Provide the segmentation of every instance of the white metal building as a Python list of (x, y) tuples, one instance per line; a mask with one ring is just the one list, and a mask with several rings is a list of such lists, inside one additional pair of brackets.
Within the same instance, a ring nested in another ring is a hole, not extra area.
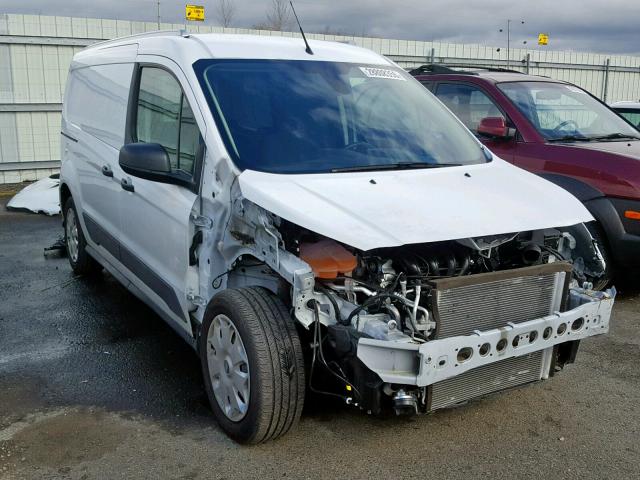
[[(59, 141), (61, 104), (69, 64), (74, 54), (84, 47), (98, 41), (157, 29), (157, 23), (113, 20), (30, 15), (2, 14), (0, 18), (0, 183), (12, 183), (41, 178), (56, 171), (60, 161)], [(308, 34), (311, 38), (350, 42), (388, 56), (404, 67), (411, 67), (433, 62), (475, 64), (516, 68), (534, 74), (544, 75), (572, 82), (579, 85), (608, 102), (640, 99), (640, 57), (556, 51), (538, 49), (528, 50), (511, 48), (509, 62), (504, 49), (498, 52), (495, 46), (457, 44), (316, 34)], [(287, 36), (299, 36), (298, 32), (279, 32), (194, 25), (187, 25), (188, 30), (197, 33), (219, 32)], [(161, 24), (161, 29), (174, 30), (185, 28), (184, 24)]]

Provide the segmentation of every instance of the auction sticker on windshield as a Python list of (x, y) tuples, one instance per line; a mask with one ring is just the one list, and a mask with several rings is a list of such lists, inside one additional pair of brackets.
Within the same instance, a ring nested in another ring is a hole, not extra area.
[(373, 78), (378, 78), (407, 81), (401, 74), (394, 70), (390, 69), (369, 67), (359, 67), (362, 72), (368, 77)]

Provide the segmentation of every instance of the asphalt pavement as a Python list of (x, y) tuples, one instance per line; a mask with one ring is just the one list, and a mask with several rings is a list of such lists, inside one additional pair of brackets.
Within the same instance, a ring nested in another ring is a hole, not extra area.
[(99, 280), (72, 276), (66, 258), (45, 257), (42, 251), (62, 234), (60, 218), (24, 213), (6, 212), (0, 203), (0, 479), (70, 478), (74, 479), (167, 478), (185, 479), (380, 478), (488, 478), (621, 479), (640, 478), (640, 280), (627, 279), (619, 288), (610, 335), (584, 340), (576, 362), (550, 380), (481, 399), (454, 409), (417, 417), (370, 417), (353, 408), (316, 398), (309, 401), (298, 427), (279, 441), (253, 447), (242, 447), (229, 440), (218, 427), (208, 407), (197, 356), (168, 326), (106, 273)]

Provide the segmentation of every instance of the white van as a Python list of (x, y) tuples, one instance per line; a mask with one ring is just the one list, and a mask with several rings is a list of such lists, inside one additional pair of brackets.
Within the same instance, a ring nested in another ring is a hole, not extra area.
[(106, 269), (168, 322), (200, 355), (207, 393), (218, 422), (232, 438), (248, 444), (282, 436), (300, 417), (306, 390), (341, 398), (365, 412), (425, 413), (462, 403), (478, 396), (544, 379), (574, 360), (580, 339), (607, 332), (615, 290), (593, 291), (590, 285), (604, 272), (604, 261), (584, 224), (593, 219), (581, 203), (565, 191), (494, 156), (438, 100), (402, 69), (377, 53), (345, 44), (313, 41), (308, 52), (301, 38), (156, 33), (99, 43), (74, 55), (63, 107), (61, 184), (60, 192), (69, 261), (76, 275)]

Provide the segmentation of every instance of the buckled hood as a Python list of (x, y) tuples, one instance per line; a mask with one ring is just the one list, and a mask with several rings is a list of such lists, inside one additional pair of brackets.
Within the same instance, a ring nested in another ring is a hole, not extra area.
[(571, 194), (549, 182), (494, 157), (491, 163), (433, 169), (285, 175), (245, 170), (239, 177), (240, 190), (245, 198), (280, 217), (317, 233), (362, 250), (411, 244), (458, 239), (573, 225), (594, 220), (586, 208)]

